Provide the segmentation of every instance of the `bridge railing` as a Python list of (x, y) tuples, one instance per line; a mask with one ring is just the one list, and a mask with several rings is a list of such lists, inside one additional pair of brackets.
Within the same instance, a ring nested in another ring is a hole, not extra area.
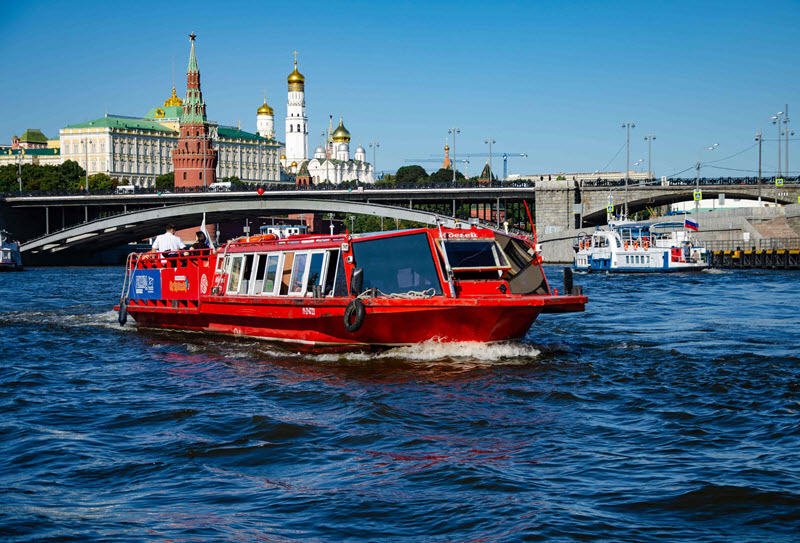
[(753, 241), (733, 240), (711, 240), (698, 243), (710, 251), (760, 250), (800, 250), (800, 237), (794, 238), (765, 238)]
[[(98, 196), (125, 195), (138, 194), (136, 195), (192, 194), (228, 192), (240, 192), (251, 193), (261, 189), (265, 192), (285, 191), (304, 192), (318, 192), (347, 190), (358, 192), (377, 190), (398, 190), (425, 189), (429, 190), (474, 188), (483, 189), (510, 188), (536, 188), (536, 179), (483, 182), (474, 181), (409, 183), (390, 183), (380, 182), (369, 184), (342, 183), (337, 185), (328, 183), (307, 186), (286, 182), (243, 184), (235, 184), (228, 190), (216, 190), (205, 187), (175, 187), (171, 188), (135, 187), (133, 191), (119, 192), (114, 189), (92, 190), (88, 193), (84, 190), (14, 191), (0, 193), (0, 198), (17, 197), (51, 197), (93, 195)], [(628, 180), (628, 187), (661, 186), (693, 186), (696, 182), (696, 178), (670, 178), (663, 182), (659, 179), (647, 180)], [(698, 181), (701, 186), (728, 185), (759, 185), (758, 177), (719, 177), (717, 178), (702, 178)], [(624, 187), (625, 179), (598, 179), (580, 181), (583, 188), (597, 187)], [(784, 185), (800, 185), (800, 176), (796, 177), (784, 177)], [(761, 184), (765, 187), (775, 185), (774, 177), (762, 177)]]

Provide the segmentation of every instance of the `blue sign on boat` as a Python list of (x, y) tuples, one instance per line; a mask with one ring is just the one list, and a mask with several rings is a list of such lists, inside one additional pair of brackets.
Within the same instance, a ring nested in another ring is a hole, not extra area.
[(128, 297), (132, 299), (161, 299), (161, 281), (160, 270), (139, 270), (133, 270)]

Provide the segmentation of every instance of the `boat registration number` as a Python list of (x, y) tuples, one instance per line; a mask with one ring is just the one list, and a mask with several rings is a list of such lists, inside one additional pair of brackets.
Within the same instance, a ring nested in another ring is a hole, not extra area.
[(311, 307), (306, 307), (302, 308), (302, 314), (304, 315), (311, 316), (315, 316), (315, 308)]

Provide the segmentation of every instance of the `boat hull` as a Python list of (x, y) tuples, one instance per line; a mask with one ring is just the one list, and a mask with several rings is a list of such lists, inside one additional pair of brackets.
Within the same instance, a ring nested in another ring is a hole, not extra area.
[(195, 309), (130, 305), (128, 313), (141, 329), (174, 329), (248, 337), (313, 346), (393, 346), (414, 344), (432, 340), (446, 342), (493, 342), (522, 339), (540, 313), (582, 310), (587, 298), (580, 296), (521, 296), (501, 299), (438, 299), (402, 300), (364, 299), (365, 317), (362, 325), (356, 332), (347, 332), (343, 316), (349, 299), (320, 300), (303, 298), (267, 300), (249, 297), (234, 301), (229, 297), (213, 297), (202, 301)]

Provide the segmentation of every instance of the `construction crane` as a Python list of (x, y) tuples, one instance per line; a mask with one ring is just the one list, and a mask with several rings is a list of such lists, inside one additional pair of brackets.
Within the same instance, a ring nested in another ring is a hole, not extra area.
[[(498, 153), (492, 152), (491, 154), (492, 158), (498, 157), (503, 159), (503, 179), (507, 179), (507, 164), (508, 158), (514, 158), (519, 157), (526, 158), (529, 156), (525, 153)], [(414, 164), (443, 162), (443, 158), (439, 157), (440, 158), (412, 159), (405, 159), (404, 161), (408, 163), (416, 163)], [(458, 157), (477, 157), (486, 158), (490, 157), (490, 153), (459, 153)], [(430, 156), (434, 157), (437, 155), (432, 155)]]

